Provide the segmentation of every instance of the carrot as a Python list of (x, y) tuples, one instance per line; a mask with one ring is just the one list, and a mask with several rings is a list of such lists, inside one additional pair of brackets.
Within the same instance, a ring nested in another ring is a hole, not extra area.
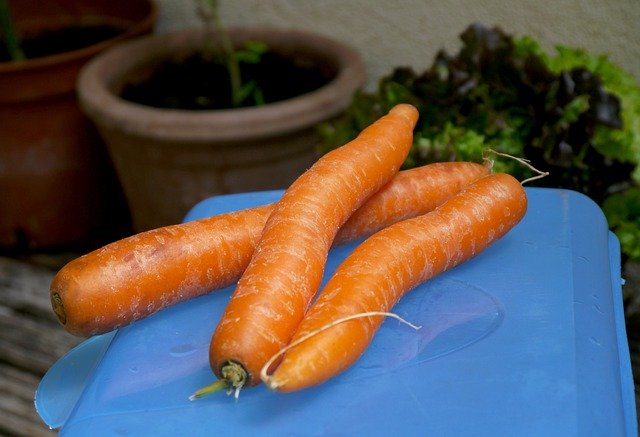
[[(83, 337), (104, 333), (135, 322), (173, 304), (187, 300), (230, 285), (237, 281), (248, 264), (273, 206), (271, 204), (151, 230), (116, 241), (71, 261), (60, 270), (53, 279), (50, 290), (52, 305), (60, 321), (68, 332)], [(486, 166), (468, 162), (448, 162), (431, 164), (399, 172), (388, 184), (375, 194), (352, 215), (338, 233), (333, 245), (344, 243), (365, 237), (397, 221), (425, 213), (440, 204), (465, 186), (490, 172)]]
[(490, 174), (490, 167), (470, 162), (439, 162), (399, 172), (390, 182), (371, 197), (358, 209), (352, 214), (344, 225), (339, 231), (334, 241), (334, 245), (340, 244), (366, 237), (396, 222), (423, 214), (432, 210), (465, 187), (479, 178)]
[(117, 241), (70, 261), (53, 278), (50, 288), (50, 297), (53, 309), (60, 322), (68, 332), (78, 336), (89, 336), (108, 332), (141, 319), (171, 305), (232, 284), (237, 280), (249, 261), (264, 225), (272, 209), (272, 204), (151, 230)]
[[(288, 347), (276, 354), (263, 367), (261, 377), (270, 388), (285, 392), (298, 390), (319, 384), (342, 372), (354, 363), (367, 348), (384, 318), (378, 314), (387, 314), (404, 294), (426, 280), (476, 255), (515, 226), (526, 213), (527, 198), (520, 182), (503, 172), (480, 179), (430, 213), (394, 224), (376, 233), (356, 248), (338, 268), (300, 324)], [(271, 364), (284, 351), (284, 355), (276, 370), (269, 374)]]
[(413, 140), (413, 131), (418, 115), (416, 108), (407, 104), (400, 104), (360, 133), (357, 138), (323, 156), (287, 189), (268, 219), (253, 257), (242, 276), (212, 336), (209, 355), (211, 367), (223, 386), (239, 389), (260, 383), (259, 372), (265, 361), (289, 341), (320, 285), (329, 250), (339, 229), (359, 206), (395, 176), (408, 153)]

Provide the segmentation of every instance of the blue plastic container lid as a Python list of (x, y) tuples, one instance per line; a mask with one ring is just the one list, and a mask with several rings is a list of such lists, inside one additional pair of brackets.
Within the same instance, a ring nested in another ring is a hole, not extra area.
[[(89, 339), (57, 362), (43, 379), (36, 394), (36, 408), (46, 424), (60, 429), (61, 436), (112, 435), (397, 435), (637, 436), (637, 427), (633, 383), (622, 307), (619, 246), (598, 206), (586, 197), (573, 191), (528, 188), (529, 208), (524, 220), (506, 236), (477, 257), (414, 289), (394, 308), (394, 312), (423, 328), (415, 331), (391, 318), (385, 321), (364, 356), (348, 371), (321, 386), (289, 394), (274, 393), (261, 386), (242, 391), (238, 400), (221, 393), (192, 402), (187, 399), (197, 389), (214, 380), (208, 364), (209, 339), (231, 293), (232, 287), (169, 308), (116, 332)], [(185, 219), (190, 220), (278, 200), (281, 191), (215, 196), (195, 206)], [(332, 250), (325, 274), (325, 280), (354, 247), (356, 243)]]

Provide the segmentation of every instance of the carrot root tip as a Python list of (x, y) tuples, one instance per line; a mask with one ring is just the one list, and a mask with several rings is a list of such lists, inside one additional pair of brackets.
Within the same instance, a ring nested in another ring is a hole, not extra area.
[[(510, 155), (506, 153), (499, 152), (490, 148), (485, 152), (489, 153), (496, 154), (495, 155), (508, 158), (513, 159), (527, 167), (536, 174), (522, 181), (521, 180), (521, 185), (525, 185), (525, 184), (534, 180), (540, 179), (545, 177), (549, 175), (550, 173), (546, 171), (542, 171), (536, 168), (531, 164), (529, 160), (525, 158), (517, 157)], [(490, 161), (492, 166), (494, 164), (489, 160), (485, 154), (484, 159)]]
[(489, 170), (490, 173), (493, 173), (494, 161), (487, 156), (485, 154), (482, 159), (482, 165)]

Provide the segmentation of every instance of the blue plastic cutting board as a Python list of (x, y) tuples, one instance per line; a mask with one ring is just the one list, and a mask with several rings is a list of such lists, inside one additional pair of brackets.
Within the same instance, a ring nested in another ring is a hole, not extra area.
[[(417, 332), (393, 319), (386, 320), (365, 355), (347, 372), (322, 386), (290, 394), (271, 393), (264, 386), (243, 390), (237, 400), (222, 393), (192, 402), (187, 399), (196, 389), (213, 381), (207, 358), (210, 336), (233, 288), (224, 289), (165, 310), (119, 331), (90, 339), (58, 361), (44, 377), (36, 394), (36, 408), (47, 425), (61, 428), (61, 436), (142, 435), (273, 435), (532, 436), (637, 436), (633, 383), (622, 307), (619, 246), (599, 208), (588, 198), (572, 191), (528, 188), (529, 210), (520, 224), (482, 254), (410, 292), (393, 311), (422, 328)], [(185, 219), (189, 220), (277, 200), (281, 191), (216, 196), (197, 205)], [(353, 248), (354, 244), (332, 250), (325, 278)]]

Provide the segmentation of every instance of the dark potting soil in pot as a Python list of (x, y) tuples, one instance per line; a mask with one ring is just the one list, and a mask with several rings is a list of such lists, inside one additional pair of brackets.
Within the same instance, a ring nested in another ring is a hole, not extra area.
[[(38, 35), (26, 36), (21, 40), (21, 47), (27, 59), (43, 57), (78, 50), (102, 42), (109, 40), (126, 31), (125, 28), (107, 24), (83, 25), (76, 25), (54, 30), (47, 31)], [(10, 57), (8, 52), (5, 47), (4, 42), (0, 39), (0, 62), (9, 61)]]
[[(231, 85), (227, 68), (219, 59), (208, 59), (199, 54), (194, 54), (183, 59), (166, 62), (142, 79), (126, 84), (120, 94), (123, 99), (148, 106), (170, 109), (201, 110), (232, 109)], [(332, 80), (336, 73), (330, 66), (297, 61), (292, 58), (273, 52), (265, 52), (258, 63), (242, 63), (240, 67), (243, 85), (254, 83), (256, 88), (260, 90), (264, 104), (271, 103), (295, 97), (318, 89)], [(238, 106), (248, 107), (257, 105), (255, 98), (251, 94)]]

